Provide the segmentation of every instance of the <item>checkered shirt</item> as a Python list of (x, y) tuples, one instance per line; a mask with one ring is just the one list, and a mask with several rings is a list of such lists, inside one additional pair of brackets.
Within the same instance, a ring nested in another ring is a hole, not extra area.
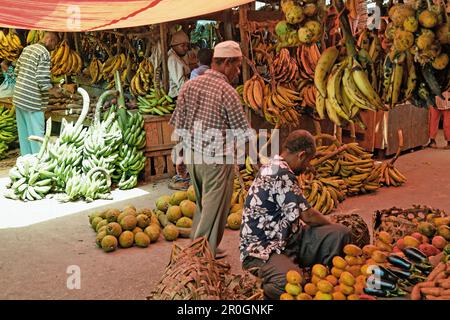
[[(169, 123), (174, 126), (185, 149), (191, 149), (203, 155), (213, 157), (229, 155), (235, 150), (231, 143), (227, 143), (227, 139), (233, 138), (240, 143), (248, 140), (250, 127), (245, 114), (238, 94), (234, 88), (230, 85), (225, 75), (214, 70), (207, 70), (203, 75), (196, 78), (185, 83), (181, 89), (177, 101), (177, 105)], [(203, 135), (201, 140), (194, 136), (199, 133)], [(226, 135), (232, 128), (232, 137)]]

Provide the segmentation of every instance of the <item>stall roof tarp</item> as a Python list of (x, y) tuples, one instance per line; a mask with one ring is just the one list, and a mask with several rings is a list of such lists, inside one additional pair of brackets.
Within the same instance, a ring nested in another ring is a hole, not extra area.
[(0, 27), (5, 27), (21, 29), (33, 29), (64, 32), (70, 32), (91, 31), (120, 28), (148, 25), (198, 16), (227, 9), (251, 2), (252, 0), (144, 0), (125, 1), (121, 0), (101, 1), (83, 0), (79, 1), (53, 0), (38, 1), (30, 0), (2, 0), (2, 8), (0, 12)]

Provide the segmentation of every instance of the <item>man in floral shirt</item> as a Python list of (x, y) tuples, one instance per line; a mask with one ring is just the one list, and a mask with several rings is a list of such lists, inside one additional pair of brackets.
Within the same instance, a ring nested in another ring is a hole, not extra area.
[(266, 165), (261, 168), (249, 191), (245, 204), (241, 229), (240, 256), (244, 269), (257, 270), (257, 275), (262, 279), (265, 296), (270, 299), (278, 299), (283, 292), (286, 284), (286, 273), (290, 270), (300, 271), (299, 267), (309, 267), (317, 263), (331, 265), (332, 256), (341, 254), (344, 246), (350, 242), (350, 230), (340, 224), (332, 224), (319, 212), (310, 206), (302, 194), (297, 182), (297, 175), (305, 171), (314, 155), (316, 150), (314, 138), (305, 130), (296, 130), (289, 135), (280, 156), (276, 156)]

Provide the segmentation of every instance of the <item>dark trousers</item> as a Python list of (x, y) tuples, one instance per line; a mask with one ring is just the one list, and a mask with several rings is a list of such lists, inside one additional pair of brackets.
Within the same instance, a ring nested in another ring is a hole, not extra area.
[(301, 273), (300, 267), (311, 267), (315, 264), (323, 264), (332, 267), (332, 257), (342, 254), (343, 247), (351, 241), (350, 230), (345, 226), (338, 224), (331, 224), (317, 227), (305, 227), (297, 234), (293, 235), (282, 254), (272, 254), (266, 262), (260, 259), (248, 257), (243, 261), (243, 268), (250, 271), (262, 279), (264, 294), (266, 299), (277, 300), (284, 291), (286, 283), (286, 273), (290, 270), (295, 270)]

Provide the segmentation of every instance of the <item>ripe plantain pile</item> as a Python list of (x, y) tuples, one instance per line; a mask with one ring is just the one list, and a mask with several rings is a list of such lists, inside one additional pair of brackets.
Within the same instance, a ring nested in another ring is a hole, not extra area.
[(363, 128), (365, 127), (358, 115), (360, 110), (369, 110), (376, 111), (384, 108), (383, 103), (369, 80), (368, 75), (361, 65), (358, 60), (350, 56), (346, 56), (339, 60), (339, 50), (335, 47), (328, 47), (322, 54), (315, 69), (314, 82), (318, 92), (316, 99), (316, 111), (321, 119), (325, 119), (325, 111), (330, 120), (338, 126), (342, 126), (346, 122), (354, 122)]
[(5, 35), (4, 31), (0, 29), (0, 60), (14, 61), (17, 60), (23, 48), (20, 39), (13, 29), (9, 29), (9, 32)]
[(57, 77), (62, 75), (66, 75), (79, 74), (83, 66), (82, 60), (78, 53), (70, 48), (66, 40), (63, 40), (51, 53), (51, 66), (52, 64), (51, 72), (54, 77)]
[(450, 35), (449, 31), (450, 23), (444, 2), (437, 5), (431, 5), (429, 1), (418, 0), (410, 4), (396, 4), (390, 8), (389, 13), (390, 22), (387, 27), (385, 34), (390, 46), (390, 51), (384, 62), (383, 87), (383, 97), (392, 108), (397, 103), (409, 99), (418, 107), (427, 107), (435, 104), (435, 96), (440, 96), (450, 85), (449, 59), (450, 41)]
[(255, 73), (255, 75), (244, 83), (243, 87), (238, 87), (237, 90), (242, 96), (243, 102), (258, 114), (265, 117), (266, 121), (274, 125), (277, 123), (282, 126), (299, 126), (300, 114), (296, 109), (301, 99), (299, 93), (291, 87), (290, 82), (293, 81), (298, 72), (298, 68), (295, 59), (291, 58), (289, 51), (283, 47), (273, 62), (273, 78), (269, 84), (265, 84), (263, 78)]
[(153, 79), (154, 73), (154, 69), (152, 64), (148, 58), (145, 58), (139, 65), (138, 69), (135, 75), (132, 79), (130, 85), (130, 89), (132, 94), (137, 97), (139, 96), (143, 96), (147, 95), (151, 88), (151, 79)]
[(0, 106), (0, 159), (2, 159), (6, 156), (6, 152), (8, 149), (8, 145), (17, 140), (18, 136), (17, 135), (17, 129), (16, 122), (15, 111), (14, 107), (10, 108), (7, 108), (3, 106)]
[(301, 45), (307, 45), (319, 41), (323, 35), (323, 29), (320, 21), (321, 17), (325, 11), (322, 2), (316, 1), (306, 1), (284, 0), (280, 2), (282, 10), (285, 16), (285, 20), (278, 22), (275, 28), (276, 33), (279, 39), (278, 48), (289, 47)]
[(406, 177), (396, 168), (394, 166), (391, 162), (386, 161), (379, 165), (375, 170), (380, 178), (380, 184), (382, 184), (389, 187), (390, 186), (395, 186), (395, 187), (399, 186), (403, 184), (407, 181)]

